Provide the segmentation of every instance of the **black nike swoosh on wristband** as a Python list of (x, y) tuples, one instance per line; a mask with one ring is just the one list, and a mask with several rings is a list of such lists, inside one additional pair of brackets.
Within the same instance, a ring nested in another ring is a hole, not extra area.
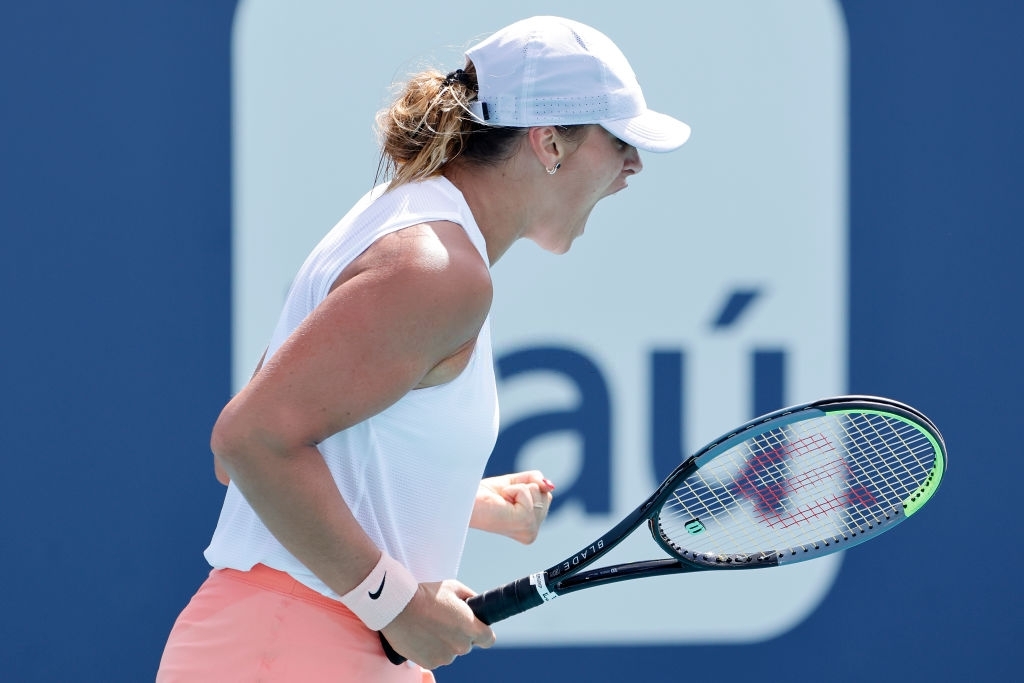
[(371, 600), (377, 600), (381, 595), (383, 591), (386, 580), (386, 571), (382, 578), (381, 584), (376, 592), (367, 592)]

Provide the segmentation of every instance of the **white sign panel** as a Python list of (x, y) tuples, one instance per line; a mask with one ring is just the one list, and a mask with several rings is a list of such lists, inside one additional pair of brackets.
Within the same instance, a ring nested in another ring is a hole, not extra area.
[[(644, 155), (645, 170), (625, 190), (598, 205), (582, 238), (566, 256), (551, 256), (528, 242), (516, 246), (495, 266), (494, 343), (500, 378), (503, 434), (492, 463), (503, 469), (541, 468), (557, 485), (555, 508), (539, 540), (532, 546), (471, 532), (460, 579), (480, 591), (537, 571), (588, 545), (645, 498), (672, 466), (705, 443), (760, 412), (845, 391), (847, 361), (846, 38), (841, 10), (834, 0), (792, 3), (679, 1), (635, 16), (614, 2), (524, 2), (508, 7), (464, 6), (454, 13), (406, 0), (355, 7), (329, 0), (241, 0), (236, 18), (234, 48), (234, 374), (236, 386), (244, 384), (268, 339), (288, 285), (304, 255), (373, 182), (378, 157), (371, 131), (373, 114), (389, 100), (388, 84), (428, 64), (445, 71), (462, 65), (462, 49), (499, 27), (532, 14), (562, 14), (605, 31), (628, 55), (652, 107), (683, 119), (693, 127), (692, 139), (670, 155)], [(711, 573), (628, 582), (601, 589), (602, 596), (570, 595), (497, 626), (501, 645), (752, 642), (778, 636), (805, 618), (826, 595), (842, 560), (836, 556), (772, 571)], [(639, 535), (612, 554), (619, 561), (657, 557), (657, 547)]]

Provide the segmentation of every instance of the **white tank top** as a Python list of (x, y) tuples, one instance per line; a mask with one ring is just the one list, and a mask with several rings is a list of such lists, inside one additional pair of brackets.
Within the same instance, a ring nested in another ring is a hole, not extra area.
[[(414, 390), (384, 411), (321, 442), (319, 448), (345, 501), (369, 537), (382, 549), (406, 566), (421, 583), (456, 577), (477, 488), (498, 433), (498, 411), (488, 315), (468, 365), (457, 378), (443, 385)], [(325, 298), (339, 273), (380, 236), (426, 221), (448, 221), (461, 225), (487, 264), (486, 243), (460, 191), (443, 177), (401, 186), (384, 194), (382, 186), (364, 196), (310, 254), (294, 280), (267, 352), (268, 359), (308, 314)], [(218, 523), (205, 556), (213, 567), (246, 570), (259, 563), (288, 573), (300, 582), (328, 596), (339, 597), (278, 543), (232, 483), (228, 488)]]

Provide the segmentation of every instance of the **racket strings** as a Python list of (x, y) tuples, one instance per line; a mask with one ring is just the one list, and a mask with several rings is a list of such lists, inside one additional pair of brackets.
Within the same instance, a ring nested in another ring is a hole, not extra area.
[(664, 540), (682, 554), (727, 555), (814, 548), (867, 534), (901, 514), (903, 504), (929, 477), (936, 459), (933, 445), (921, 428), (898, 417), (871, 412), (850, 411), (802, 420), (770, 431), (733, 446), (692, 473), (675, 490), (661, 510), (657, 521)]

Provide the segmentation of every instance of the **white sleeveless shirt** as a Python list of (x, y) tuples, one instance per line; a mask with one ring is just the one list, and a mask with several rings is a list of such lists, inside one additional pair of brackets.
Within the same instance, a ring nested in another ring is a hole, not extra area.
[[(408, 568), (420, 583), (456, 577), (477, 489), (498, 432), (497, 399), (488, 314), (467, 367), (456, 379), (442, 385), (414, 390), (382, 412), (323, 441), (318, 447), (347, 505), (373, 542)], [(399, 186), (387, 193), (382, 186), (365, 195), (310, 254), (294, 280), (267, 352), (269, 358), (325, 297), (341, 270), (383, 235), (426, 221), (448, 221), (461, 225), (487, 264), (486, 243), (460, 191), (444, 177)], [(228, 488), (218, 523), (205, 556), (213, 567), (246, 570), (259, 563), (288, 573), (301, 583), (328, 596), (339, 597), (280, 545), (232, 483)]]

